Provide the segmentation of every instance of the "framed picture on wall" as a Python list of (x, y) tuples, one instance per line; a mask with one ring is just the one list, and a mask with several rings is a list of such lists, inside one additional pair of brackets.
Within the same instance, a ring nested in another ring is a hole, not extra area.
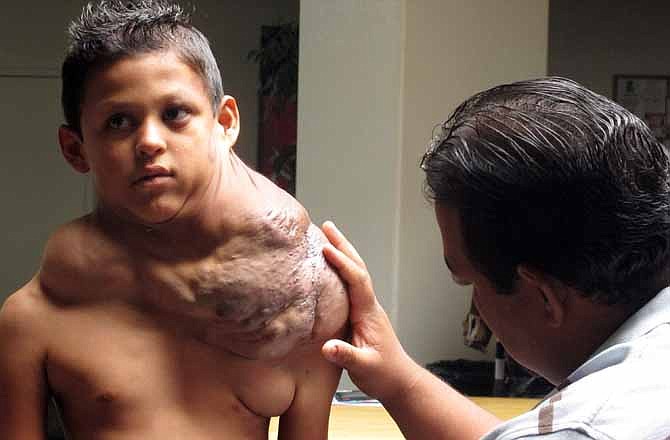
[(656, 75), (614, 75), (614, 81), (613, 96), (615, 101), (645, 121), (659, 140), (670, 147), (670, 76)]

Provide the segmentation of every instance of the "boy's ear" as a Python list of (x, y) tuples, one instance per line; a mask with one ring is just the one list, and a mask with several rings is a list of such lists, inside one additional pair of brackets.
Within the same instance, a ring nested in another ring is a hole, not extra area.
[(525, 265), (521, 265), (517, 267), (517, 272), (522, 282), (528, 287), (536, 291), (542, 297), (540, 298), (544, 303), (544, 312), (547, 324), (551, 327), (558, 328), (563, 324), (567, 310), (566, 303), (566, 298), (569, 293), (565, 289), (562, 283), (558, 282), (541, 271), (529, 267)]
[(223, 130), (224, 138), (228, 147), (231, 148), (236, 142), (239, 135), (240, 125), (239, 113), (236, 101), (234, 97), (228, 95), (224, 95), (220, 106), (217, 119)]
[(87, 173), (90, 169), (83, 151), (81, 136), (71, 128), (65, 125), (61, 125), (58, 131), (58, 135), (61, 151), (67, 162), (77, 171), (81, 173)]

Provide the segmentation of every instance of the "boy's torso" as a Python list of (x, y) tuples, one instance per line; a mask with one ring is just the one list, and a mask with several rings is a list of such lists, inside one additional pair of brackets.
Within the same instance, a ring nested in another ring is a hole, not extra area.
[(209, 438), (213, 434), (226, 434), (233, 438), (266, 438), (267, 417), (282, 414), (290, 405), (295, 387), (295, 380), (287, 365), (245, 360), (202, 343), (188, 334), (169, 328), (169, 323), (154, 320), (145, 312), (121, 303), (101, 303), (57, 308), (48, 314), (50, 332), (48, 336), (46, 370), (48, 383), (59, 405), (65, 423), (74, 438), (148, 438)]
[(259, 240), (252, 235), (228, 241), (211, 255), (177, 263), (138, 258), (104, 237), (97, 228), (77, 222), (66, 227), (65, 233), (63, 251), (55, 251), (60, 261), (46, 257), (42, 272), (47, 280), (34, 279), (34, 297), (44, 318), (47, 381), (62, 410), (64, 421), (75, 438), (119, 439), (134, 438), (210, 438), (214, 435), (230, 438), (267, 438), (268, 417), (284, 413), (292, 402), (301, 365), (319, 356), (320, 341), (341, 334), (347, 314), (346, 298), (339, 280), (329, 268), (319, 267), (321, 255), (314, 255), (313, 230), (304, 229), (305, 241)]

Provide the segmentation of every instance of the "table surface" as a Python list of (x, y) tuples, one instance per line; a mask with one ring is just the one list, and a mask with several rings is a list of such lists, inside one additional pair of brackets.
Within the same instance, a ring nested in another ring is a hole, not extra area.
[[(405, 439), (393, 420), (382, 406), (364, 406), (332, 405), (329, 426), (329, 438), (333, 440), (359, 440), (382, 439), (386, 440)], [(471, 397), (470, 399), (503, 420), (512, 418), (531, 409), (538, 403), (540, 399), (518, 398), (484, 397)], [(273, 418), (270, 425), (269, 440), (277, 439), (278, 418)]]

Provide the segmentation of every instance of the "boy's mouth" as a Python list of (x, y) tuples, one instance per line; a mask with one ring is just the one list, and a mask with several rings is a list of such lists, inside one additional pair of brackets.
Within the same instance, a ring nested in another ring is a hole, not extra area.
[(148, 166), (143, 169), (141, 174), (133, 182), (133, 184), (139, 184), (156, 180), (163, 178), (168, 178), (174, 176), (168, 169), (161, 166)]

